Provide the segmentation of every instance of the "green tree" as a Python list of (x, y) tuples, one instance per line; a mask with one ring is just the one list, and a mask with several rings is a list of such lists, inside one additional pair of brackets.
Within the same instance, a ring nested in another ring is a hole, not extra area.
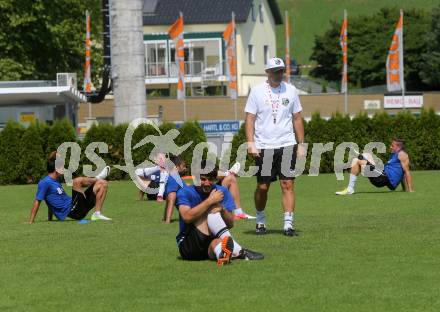
[[(87, 147), (90, 143), (97, 142), (104, 142), (108, 147), (108, 153), (100, 153), (98, 149), (93, 150), (97, 155), (103, 159), (106, 165), (114, 166), (113, 160), (114, 161), (111, 153), (111, 149), (114, 145), (115, 127), (110, 124), (101, 124), (99, 125), (93, 124), (87, 132), (84, 138), (81, 143), (82, 147), (81, 162), (81, 166), (86, 164), (93, 165), (93, 170), (96, 170), (95, 166), (86, 156), (85, 152)], [(111, 174), (112, 175), (112, 171), (117, 171), (112, 169)], [(80, 171), (82, 173), (82, 167)], [(112, 176), (110, 178), (114, 178)]]
[(183, 123), (179, 130), (180, 134), (176, 137), (175, 142), (178, 146), (182, 146), (186, 144), (192, 140), (192, 144), (183, 152), (181, 156), (186, 163), (188, 170), (190, 170), (192, 161), (193, 151), (196, 145), (202, 142), (207, 142), (206, 136), (203, 130), (200, 125), (197, 121), (188, 121)]
[(76, 72), (81, 81), (85, 59), (85, 11), (89, 10), (91, 14), (91, 40), (95, 43), (92, 49), (92, 63), (97, 69), (92, 71), (94, 78), (98, 77), (102, 61), (100, 45), (101, 39), (102, 20), (100, 11), (101, 1), (97, 0), (54, 0), (50, 1), (38, 0), (33, 1), (21, 0), (1, 0), (0, 5), (0, 62), (0, 80), (39, 79), (54, 80), (57, 72)]
[[(387, 54), (399, 15), (399, 8), (384, 8), (372, 16), (359, 15), (350, 18), (348, 34), (348, 57), (349, 79), (353, 85), (364, 87), (376, 85), (382, 85), (386, 83), (386, 72), (385, 67)], [(405, 12), (404, 33), (405, 79), (408, 90), (425, 89), (427, 86), (421, 82), (420, 73), (423, 63), (422, 54), (427, 51), (426, 43), (429, 30), (429, 14), (423, 10), (412, 9)], [(340, 22), (332, 21), (329, 29), (324, 35), (315, 37), (315, 44), (311, 59), (320, 64), (310, 72), (313, 76), (336, 82), (340, 81), (342, 64), (341, 50), (338, 42), (339, 40)]]
[(420, 75), (424, 83), (429, 85), (435, 89), (440, 89), (440, 77), (438, 73), (440, 72), (440, 4), (438, 7), (433, 9), (432, 14), (431, 27), (431, 31), (427, 35), (428, 39), (427, 44), (427, 53), (422, 54), (423, 63), (422, 63)]
[(6, 125), (4, 129), (0, 133), (0, 184), (9, 184), (18, 182), (19, 176), (19, 167), (20, 145), (20, 141), (24, 131), (23, 127), (19, 123), (15, 122), (9, 121)]
[(20, 177), (20, 182), (27, 183), (36, 183), (46, 172), (46, 159), (43, 147), (43, 143), (41, 128), (36, 124), (31, 124), (24, 132), (20, 140), (19, 163), (18, 170)]
[(55, 122), (50, 128), (50, 131), (47, 138), (46, 153), (48, 156), (52, 152), (57, 150), (60, 145), (65, 142), (76, 142), (76, 137), (75, 130), (72, 125), (67, 119), (63, 119)]

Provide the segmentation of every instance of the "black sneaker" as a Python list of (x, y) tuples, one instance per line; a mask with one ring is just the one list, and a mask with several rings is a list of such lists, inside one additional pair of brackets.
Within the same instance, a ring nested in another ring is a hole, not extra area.
[(218, 266), (222, 266), (225, 264), (229, 264), (231, 259), (232, 254), (234, 247), (234, 242), (231, 236), (226, 236), (221, 240), (221, 245), (222, 251), (219, 257), (217, 262)]
[(300, 235), (296, 232), (294, 228), (288, 228), (284, 230), (284, 235), (287, 236), (298, 236)]
[(256, 228), (256, 234), (258, 235), (262, 235), (266, 234), (266, 229), (265, 224), (259, 223), (257, 223)]
[(239, 254), (236, 258), (236, 259), (251, 260), (260, 260), (264, 259), (264, 255), (261, 253), (256, 252), (251, 250), (242, 248), (239, 253)]

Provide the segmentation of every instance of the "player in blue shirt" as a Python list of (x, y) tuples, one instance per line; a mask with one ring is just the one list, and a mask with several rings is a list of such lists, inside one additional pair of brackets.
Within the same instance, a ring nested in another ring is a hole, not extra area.
[[(37, 192), (31, 212), (29, 224), (33, 223), (38, 212), (42, 200), (44, 200), (52, 213), (60, 220), (65, 220), (67, 217), (78, 220), (84, 219), (91, 209), (96, 208), (90, 220), (103, 220), (107, 221), (112, 220), (101, 214), (102, 208), (107, 192), (107, 181), (105, 179), (108, 175), (110, 171), (110, 167), (105, 167), (103, 171), (94, 178), (82, 177), (75, 178), (73, 182), (72, 197), (68, 196), (59, 182), (61, 175), (56, 169), (55, 164), (55, 157), (51, 157), (47, 162), (47, 167), (48, 175), (39, 181)], [(88, 187), (84, 192), (83, 187)]]
[[(404, 190), (408, 192), (414, 192), (411, 173), (410, 174), (409, 161), (409, 157), (405, 150), (405, 141), (402, 139), (394, 138), (391, 143), (390, 147), (391, 155), (389, 161), (385, 164), (384, 169), (378, 176), (372, 177), (368, 177), (371, 183), (378, 188), (386, 186), (391, 190), (395, 190), (400, 183), (403, 183)], [(350, 195), (354, 193), (355, 183), (360, 172), (365, 165), (374, 165), (374, 161), (371, 154), (365, 153), (354, 159), (351, 166), (351, 173), (348, 187), (341, 191), (335, 193), (338, 195)]]
[[(164, 198), (166, 198), (166, 202), (164, 214), (163, 222), (167, 224), (171, 222), (172, 211), (175, 204), (176, 194), (179, 189), (186, 185), (184, 181), (180, 178), (179, 174), (186, 170), (186, 165), (180, 157), (174, 155), (169, 158), (175, 165), (174, 172), (175, 174), (168, 177), (165, 186)], [(232, 196), (236, 207), (234, 211), (234, 219), (255, 219), (255, 217), (249, 215), (243, 211), (241, 207), (240, 194), (238, 184), (236, 177), (240, 169), (240, 163), (235, 163), (228, 171), (224, 172), (218, 171), (217, 180), (217, 184), (223, 186), (228, 189)]]
[(166, 201), (164, 212), (163, 222), (169, 224), (171, 221), (172, 214), (176, 201), (176, 195), (178, 191), (182, 188), (187, 186), (185, 182), (181, 179), (180, 174), (186, 170), (186, 165), (183, 159), (180, 156), (172, 155), (171, 154), (170, 159), (174, 164), (175, 167), (171, 170), (165, 185), (164, 199), (165, 197)]
[(243, 248), (233, 239), (229, 229), (233, 227), (235, 203), (229, 191), (224, 187), (216, 184), (217, 175), (218, 169), (212, 164), (202, 161), (200, 168), (215, 167), (210, 173), (201, 173), (193, 172), (194, 177), (200, 176), (200, 185), (184, 187), (177, 192), (177, 205), (180, 217), (180, 231), (176, 238), (179, 251), (182, 258), (186, 260), (194, 260), (217, 259), (218, 265), (228, 264), (232, 258), (254, 260), (259, 260), (265, 258), (262, 254), (248, 250)]

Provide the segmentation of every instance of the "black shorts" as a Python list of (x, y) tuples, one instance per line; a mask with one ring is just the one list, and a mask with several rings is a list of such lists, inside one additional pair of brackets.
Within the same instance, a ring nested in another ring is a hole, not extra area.
[[(261, 184), (269, 184), (277, 180), (277, 176), (281, 180), (291, 180), (295, 179), (293, 172), (295, 168), (296, 160), (297, 149), (297, 145), (289, 146), (276, 149), (261, 149), (260, 156), (255, 158), (255, 163), (258, 168), (257, 177), (257, 182)], [(283, 157), (286, 163), (286, 168), (282, 169)], [(267, 155), (268, 158), (265, 160), (263, 155)], [(269, 156), (273, 154), (273, 158)], [(268, 162), (265, 165), (264, 162)]]
[(368, 178), (373, 185), (379, 188), (386, 186), (391, 190), (395, 190), (395, 188), (391, 183), (388, 178), (388, 177), (384, 171), (382, 171), (382, 174), (376, 177), (368, 177)]
[(152, 189), (154, 189), (157, 191), (154, 193), (146, 193), (148, 199), (151, 200), (156, 200), (157, 198), (158, 191), (159, 185), (160, 184), (155, 181), (151, 181), (148, 187)]
[(187, 227), (178, 246), (179, 252), (182, 258), (186, 260), (191, 260), (196, 261), (209, 259), (208, 250), (211, 243), (214, 237), (205, 234), (199, 231), (194, 225), (190, 224)]
[(72, 206), (71, 210), (67, 216), (76, 220), (80, 220), (85, 218), (90, 210), (94, 208), (96, 203), (96, 196), (94, 192), (93, 193), (93, 188), (94, 184), (91, 184), (84, 192), (84, 193), (72, 190)]

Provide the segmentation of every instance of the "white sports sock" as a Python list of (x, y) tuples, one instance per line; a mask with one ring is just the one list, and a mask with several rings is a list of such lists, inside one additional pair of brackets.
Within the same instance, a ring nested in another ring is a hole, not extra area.
[(240, 208), (238, 208), (234, 210), (234, 214), (237, 215), (244, 213), (242, 212), (244, 211)]
[(265, 212), (263, 211), (258, 211), (257, 209), (256, 214), (256, 223), (265, 224)]
[(348, 187), (348, 189), (354, 191), (355, 184), (357, 179), (357, 176), (352, 174), (350, 174), (349, 182)]
[(240, 252), (242, 249), (242, 248), (234, 239), (234, 246), (232, 254), (233, 257), (235, 257), (239, 256)]
[(158, 166), (154, 166), (156, 167), (139, 168), (135, 170), (135, 174), (140, 177), (144, 177), (145, 178), (155, 172), (160, 170), (160, 167)]
[(289, 228), (293, 228), (294, 220), (294, 213), (292, 212), (285, 212), (284, 215), (284, 230), (288, 229)]
[(214, 252), (216, 256), (217, 259), (219, 259), (222, 251), (221, 244), (221, 242), (214, 247)]
[(211, 234), (219, 238), (222, 238), (226, 236), (231, 236), (230, 232), (221, 216), (220, 212), (216, 212), (218, 213), (212, 213), (208, 214), (207, 219), (208, 227)]
[(100, 211), (96, 211), (92, 214), (95, 215), (100, 215), (101, 214)]
[(164, 171), (161, 171), (160, 174), (160, 178), (158, 194), (157, 196), (159, 196), (163, 197), (165, 190), (165, 186), (169, 175), (168, 172)]
[[(225, 236), (229, 236), (232, 237), (232, 236), (223, 219), (221, 216), (220, 212), (216, 212), (218, 213), (208, 214), (207, 220), (208, 226), (210, 233), (217, 237), (221, 239), (225, 237)], [(233, 254), (234, 256), (238, 255), (238, 253), (242, 248), (234, 239), (234, 249)]]

